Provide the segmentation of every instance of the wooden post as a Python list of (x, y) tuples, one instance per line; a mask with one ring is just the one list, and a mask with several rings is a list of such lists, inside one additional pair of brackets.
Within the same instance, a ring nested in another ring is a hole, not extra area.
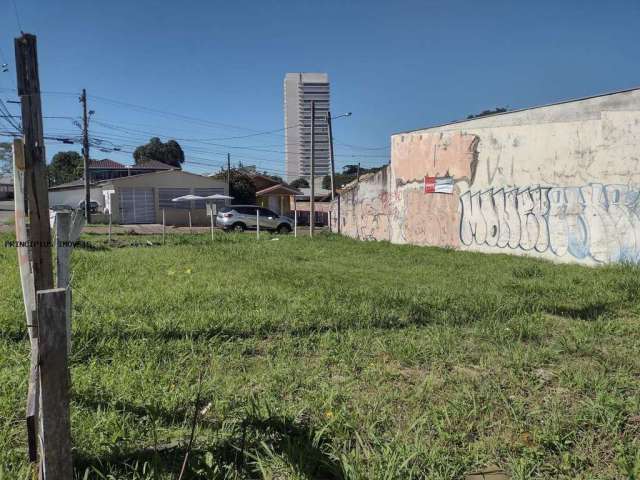
[(21, 99), (21, 108), (24, 139), (24, 172), (27, 189), (29, 224), (29, 239), (35, 247), (31, 248), (35, 291), (53, 288), (53, 280), (47, 180), (43, 134), (39, 77), (38, 73), (36, 37), (31, 34), (24, 34), (15, 40), (16, 65), (18, 93)]
[(44, 480), (73, 479), (69, 406), (69, 385), (66, 324), (66, 290), (62, 288), (37, 291), (37, 315), (40, 334), (40, 378), (42, 425), (42, 472)]
[(27, 205), (25, 175), (25, 166), (23, 144), (22, 139), (13, 139), (13, 154), (14, 166), (13, 170), (14, 180), (15, 226), (18, 257), (23, 298), (23, 302), (25, 307), (26, 321), (31, 347), (31, 354), (30, 369), (27, 398), (26, 417), (28, 452), (29, 459), (32, 463), (37, 461), (38, 443), (37, 438), (39, 410), (38, 352), (38, 330), (36, 324), (36, 303), (33, 274), (28, 244), (27, 217)]
[(297, 222), (298, 224), (297, 217), (298, 219), (297, 205), (295, 199), (294, 200), (294, 237), (298, 238), (297, 237)]
[(71, 213), (67, 212), (58, 212), (55, 220), (56, 234), (56, 282), (57, 288), (65, 289), (66, 293), (66, 301), (65, 305), (66, 319), (67, 352), (70, 356), (71, 348), (71, 289), (69, 288), (70, 276), (71, 245), (70, 241), (71, 219)]
[(332, 232), (332, 213), (330, 209), (328, 212), (328, 217), (329, 231)]
[(189, 232), (192, 233), (192, 223), (191, 210), (188, 211), (189, 228)]
[(111, 210), (109, 210), (109, 216), (108, 235), (108, 240), (109, 246), (111, 242), (112, 226), (112, 217)]
[(256, 209), (256, 231), (257, 235), (256, 237), (259, 241), (260, 235), (260, 230), (259, 213), (259, 209)]
[(164, 245), (165, 243), (165, 210), (163, 207), (162, 212), (162, 241)]
[[(16, 206), (22, 202), (23, 213), (16, 212), (16, 220), (21, 214), (25, 238), (29, 243), (26, 266), (30, 266), (31, 276), (27, 287), (23, 282), (23, 293), (25, 299), (33, 295), (34, 307), (38, 310), (38, 301), (35, 291), (50, 289), (53, 285), (53, 279), (46, 167), (42, 119), (36, 36), (29, 34), (23, 34), (14, 40), (16, 65), (17, 87), (21, 102), (21, 113), (24, 147), (15, 149), (16, 174), (21, 177), (23, 190), (19, 195), (16, 191)], [(37, 451), (38, 443), (35, 435), (41, 423), (37, 420), (43, 416), (38, 407), (39, 389), (40, 342), (46, 340), (40, 327), (36, 327), (38, 319), (34, 313), (27, 317), (31, 338), (31, 364), (27, 403), (27, 427), (29, 454), (32, 461), (37, 460)], [(24, 258), (21, 258), (21, 273), (22, 275)], [(61, 346), (66, 354), (66, 341)], [(69, 373), (64, 370), (65, 382)], [(19, 256), (24, 256), (24, 252), (19, 252)], [(16, 225), (17, 233), (20, 228)]]

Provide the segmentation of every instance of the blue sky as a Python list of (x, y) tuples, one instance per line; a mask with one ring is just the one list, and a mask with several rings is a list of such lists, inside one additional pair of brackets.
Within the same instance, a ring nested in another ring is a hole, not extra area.
[[(449, 121), (501, 105), (514, 109), (640, 86), (640, 63), (637, 56), (640, 2), (634, 1), (386, 1), (211, 1), (163, 2), (146, 0), (109, 2), (15, 0), (22, 30), (38, 35), (41, 85), (44, 116), (79, 117), (81, 110), (76, 96), (84, 86), (88, 91), (93, 117), (92, 130), (94, 138), (129, 151), (155, 133), (163, 139), (180, 138), (188, 160), (185, 169), (197, 172), (216, 170), (231, 150), (233, 163), (255, 164), (278, 175), (284, 168), (282, 132), (237, 139), (230, 138), (284, 127), (282, 85), (285, 72), (312, 71), (330, 73), (333, 115), (353, 111), (352, 118), (335, 120), (334, 130), (337, 166), (360, 162), (367, 167), (387, 162), (390, 134)], [(3, 100), (14, 100), (13, 38), (20, 32), (11, 0), (0, 0), (0, 49), (11, 65), (9, 73), (0, 73), (0, 95)], [(79, 131), (70, 118), (46, 118), (46, 136), (77, 136)], [(94, 151), (91, 156), (131, 163), (131, 153)], [(79, 145), (65, 145), (53, 141), (47, 143), (47, 157), (62, 149), (79, 149)], [(130, 105), (137, 105), (167, 113), (153, 112)], [(8, 106), (17, 114), (17, 105)]]

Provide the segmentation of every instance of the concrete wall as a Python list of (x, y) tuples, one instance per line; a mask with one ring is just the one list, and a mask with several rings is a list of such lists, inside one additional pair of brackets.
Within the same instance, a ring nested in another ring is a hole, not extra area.
[[(472, 120), (391, 136), (391, 166), (376, 174), (366, 176), (342, 194), (342, 232), (355, 238), (452, 247), (465, 250), (537, 256), (555, 261), (594, 264), (622, 261), (640, 262), (640, 89)], [(453, 181), (452, 193), (425, 193), (425, 176)]]

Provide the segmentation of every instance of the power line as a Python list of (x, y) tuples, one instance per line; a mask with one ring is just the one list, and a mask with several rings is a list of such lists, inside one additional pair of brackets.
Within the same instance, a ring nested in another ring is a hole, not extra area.
[(22, 33), (23, 31), (20, 20), (19, 16), (18, 11), (15, 0), (12, 0), (15, 15), (18, 27), (19, 32)]
[(372, 150), (378, 150), (389, 149), (391, 145), (387, 145), (378, 147), (373, 147), (359, 146), (351, 144), (345, 143), (335, 142), (333, 143), (345, 146), (346, 146), (353, 149)]
[[(90, 97), (101, 101), (143, 112), (175, 117), (191, 123), (207, 126), (213, 126), (245, 130), (252, 132), (247, 134), (223, 137), (219, 137), (186, 139), (175, 139), (183, 141), (195, 141), (204, 142), (226, 140), (232, 140), (248, 138), (265, 135), (272, 135), (296, 127), (300, 126), (300, 123), (291, 124), (281, 128), (260, 131), (247, 127), (212, 121), (189, 116), (177, 113), (143, 106), (99, 96), (93, 95)], [(372, 147), (356, 145), (347, 143), (337, 142), (333, 142), (337, 145), (345, 146), (352, 149), (371, 150), (382, 150), (390, 148), (389, 145)], [(51, 95), (65, 95), (76, 96), (78, 93), (59, 91), (44, 91), (40, 94)], [(111, 125), (106, 128), (116, 128), (124, 131), (125, 128)], [(3, 88), (4, 92), (12, 90)], [(234, 148), (229, 146), (225, 146), (225, 148)], [(281, 151), (273, 153), (285, 153)], [(139, 130), (140, 133), (146, 133)], [(153, 134), (148, 131), (147, 134)], [(283, 135), (275, 135), (281, 137)], [(292, 145), (298, 147), (300, 145)]]
[(21, 125), (13, 120), (11, 112), (9, 111), (4, 102), (0, 98), (0, 112), (2, 115), (3, 120), (16, 130), (18, 132), (22, 132), (22, 128)]
[(192, 122), (206, 125), (210, 125), (227, 128), (245, 130), (254, 132), (250, 134), (230, 137), (219, 137), (208, 139), (211, 140), (225, 140), (239, 138), (246, 138), (252, 136), (268, 134), (288, 129), (299, 125), (297, 124), (283, 127), (279, 129), (267, 131), (259, 131), (246, 127), (219, 122), (211, 121), (167, 111), (129, 103), (100, 96), (92, 95), (91, 98), (101, 101), (130, 108), (135, 110), (170, 116)]
[[(285, 154), (286, 152), (282, 150), (277, 150), (262, 148), (259, 146), (248, 146), (224, 144), (209, 142), (203, 139), (187, 138), (173, 137), (174, 140), (181, 142), (194, 142), (206, 145), (219, 147), (236, 150), (247, 150), (261, 152)], [(123, 132), (129, 135), (135, 136), (139, 133), (148, 135), (159, 136), (158, 132), (153, 132), (126, 128), (105, 122), (94, 120), (94, 123), (114, 130)], [(335, 156), (343, 158), (345, 157), (354, 158), (377, 158), (384, 159), (388, 158), (388, 155), (360, 154), (349, 154), (340, 152)], [(294, 146), (301, 150), (305, 145), (298, 144)]]

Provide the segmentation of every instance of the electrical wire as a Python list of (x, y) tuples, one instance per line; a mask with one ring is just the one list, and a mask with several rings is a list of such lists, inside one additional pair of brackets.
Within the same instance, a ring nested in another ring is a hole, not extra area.
[(14, 11), (19, 32), (22, 33), (23, 31), (21, 24), (19, 15), (15, 0), (12, 0)]

